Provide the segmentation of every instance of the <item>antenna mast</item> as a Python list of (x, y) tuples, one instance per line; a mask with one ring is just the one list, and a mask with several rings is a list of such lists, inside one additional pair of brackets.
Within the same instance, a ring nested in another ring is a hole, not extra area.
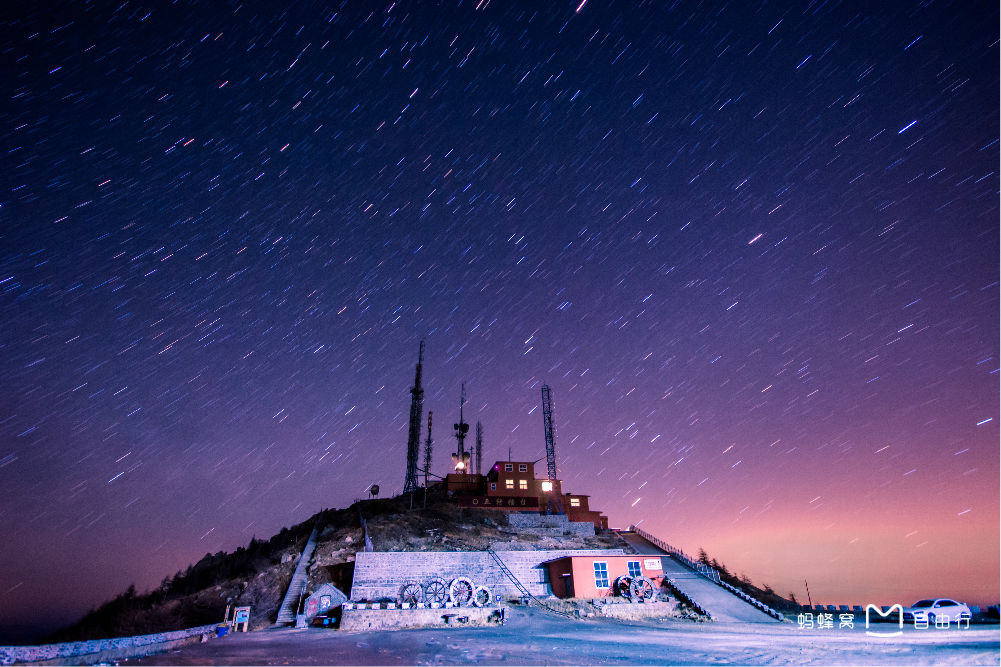
[(461, 386), (460, 403), (460, 421), (454, 425), (455, 436), (458, 442), (457, 447), (457, 452), (452, 455), (453, 462), (456, 472), (460, 474), (468, 474), (470, 454), (464, 450), (464, 440), (469, 430), (469, 425), (464, 422), (463, 413), (464, 404), (466, 400), (465, 395), (465, 383), (463, 382)]
[(475, 467), (475, 472), (477, 475), (481, 475), (482, 463), (483, 430), (482, 423), (478, 421), (476, 427)]
[(412, 397), (410, 415), (407, 452), (407, 466), (403, 493), (412, 493), (418, 488), (417, 475), (417, 463), (420, 444), (420, 423), (423, 409), (422, 367), (425, 345), (422, 339), (419, 349), (419, 358), (416, 368), (414, 385), (411, 390)]

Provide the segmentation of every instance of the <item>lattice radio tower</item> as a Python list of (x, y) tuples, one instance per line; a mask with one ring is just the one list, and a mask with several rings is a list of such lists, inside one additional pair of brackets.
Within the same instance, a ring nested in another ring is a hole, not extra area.
[(483, 427), (481, 422), (477, 422), (476, 429), (475, 463), (475, 471), (476, 475), (480, 475), (482, 466)]
[(562, 513), (562, 504), (561, 499), (557, 493), (557, 472), (554, 439), (554, 430), (552, 400), (551, 390), (549, 386), (544, 384), (541, 389), (546, 449), (548, 479), (552, 487), (552, 493), (549, 498), (547, 513), (553, 505), (558, 513)]
[(423, 411), (423, 389), (421, 385), (423, 359), (425, 344), (422, 339), (419, 350), (419, 358), (416, 368), (414, 385), (411, 390), (412, 397), (407, 450), (407, 466), (403, 493), (413, 493), (418, 488), (417, 471), (417, 466), (420, 443), (420, 424)]
[(431, 436), (433, 412), (429, 410), (428, 415), (427, 434), (427, 438), (425, 442), (424, 472), (424, 485), (423, 504), (426, 509), (427, 503), (427, 494), (429, 483), (429, 478), (432, 459), (432, 446), (433, 442)]
[(429, 481), (430, 470), (432, 461), (432, 452), (433, 442), (431, 434), (432, 432), (432, 420), (433, 412), (429, 410), (428, 414), (427, 429), (427, 437), (425, 443), (424, 472), (424, 487), (427, 488)]

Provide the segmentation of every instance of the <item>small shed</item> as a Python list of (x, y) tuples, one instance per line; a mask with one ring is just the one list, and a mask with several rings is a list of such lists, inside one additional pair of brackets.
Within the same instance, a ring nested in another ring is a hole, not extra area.
[(320, 585), (306, 600), (304, 612), (307, 618), (310, 623), (317, 615), (328, 613), (348, 600), (348, 597), (336, 587), (329, 583)]
[(640, 555), (591, 555), (587, 556), (568, 556), (545, 562), (544, 566), (548, 567), (553, 594), (560, 598), (588, 598), (611, 597), (615, 595), (615, 582), (620, 577), (647, 577), (653, 583), (655, 590), (659, 590), (663, 577), (663, 568), (660, 556)]

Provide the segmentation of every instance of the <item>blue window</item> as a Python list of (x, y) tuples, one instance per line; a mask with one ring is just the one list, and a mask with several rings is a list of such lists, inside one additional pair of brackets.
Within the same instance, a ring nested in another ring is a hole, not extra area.
[(601, 589), (606, 589), (610, 586), (606, 562), (594, 562), (593, 564), (596, 588)]
[(642, 572), (641, 567), (639, 561), (628, 561), (627, 564), (628, 572), (628, 576), (633, 577), (633, 578), (642, 576)]

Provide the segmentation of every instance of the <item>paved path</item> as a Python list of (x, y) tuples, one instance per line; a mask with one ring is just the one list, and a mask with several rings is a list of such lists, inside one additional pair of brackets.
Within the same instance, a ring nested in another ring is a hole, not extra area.
[(305, 630), (277, 629), (231, 635), (176, 651), (124, 663), (128, 665), (531, 665), (707, 665), (730, 664), (767, 665), (998, 665), (999, 633), (997, 625), (960, 630), (917, 630), (906, 627), (902, 636), (885, 639), (866, 637), (862, 623), (852, 629), (806, 630), (790, 623), (694, 623), (689, 621), (627, 622), (607, 618), (572, 621), (549, 615), (538, 609), (515, 608), (503, 627), (449, 628), (356, 633), (318, 628)]
[(665, 576), (677, 581), (682, 590), (711, 614), (714, 620), (726, 622), (763, 623), (774, 623), (778, 621), (725, 589), (693, 571), (667, 554), (664, 550), (648, 541), (636, 533), (628, 531), (620, 531), (619, 535), (641, 554), (660, 555)]

